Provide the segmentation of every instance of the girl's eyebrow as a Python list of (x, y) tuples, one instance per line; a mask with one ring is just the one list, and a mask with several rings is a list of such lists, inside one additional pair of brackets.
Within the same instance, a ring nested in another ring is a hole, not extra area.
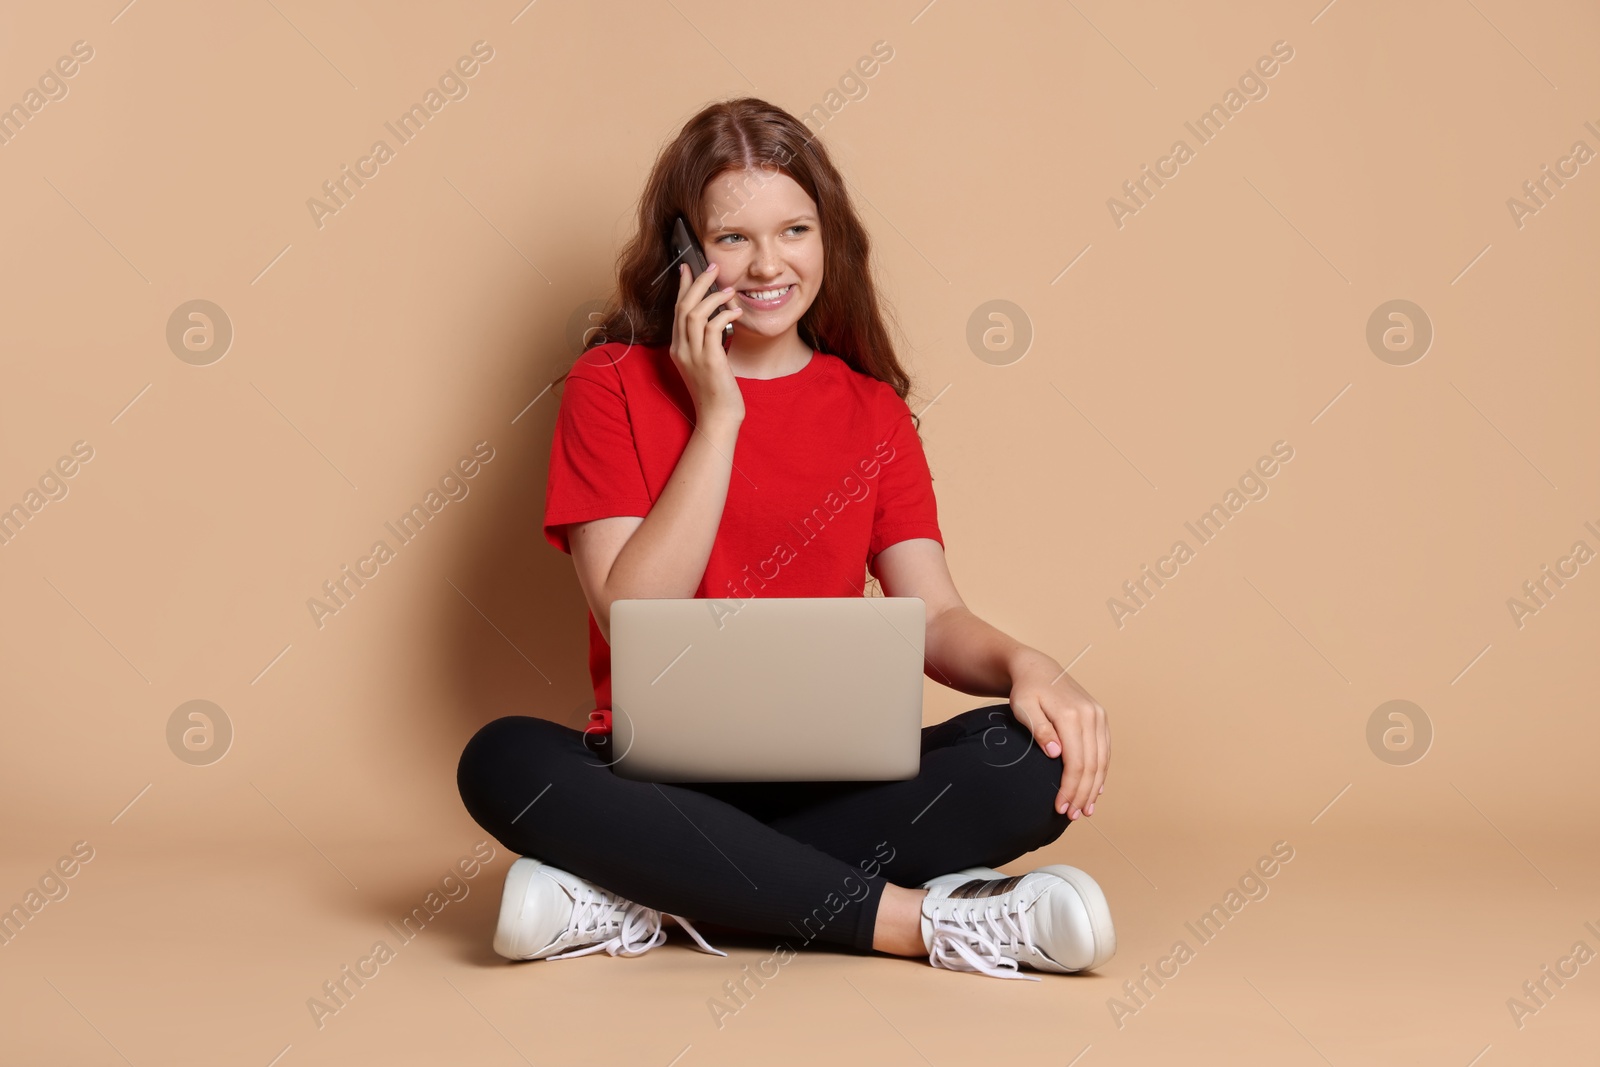
[[(782, 221), (779, 228), (785, 228), (799, 222), (806, 221), (815, 222), (819, 221), (813, 215), (807, 214), (802, 214)], [(717, 234), (730, 231), (739, 227), (715, 226), (707, 232), (710, 234)]]

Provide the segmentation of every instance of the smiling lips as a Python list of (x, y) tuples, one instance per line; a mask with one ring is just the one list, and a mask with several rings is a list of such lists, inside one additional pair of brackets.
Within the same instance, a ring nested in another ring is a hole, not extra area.
[(770, 310), (782, 306), (792, 294), (795, 285), (792, 283), (786, 286), (756, 290), (739, 290), (739, 297), (746, 306), (759, 310)]

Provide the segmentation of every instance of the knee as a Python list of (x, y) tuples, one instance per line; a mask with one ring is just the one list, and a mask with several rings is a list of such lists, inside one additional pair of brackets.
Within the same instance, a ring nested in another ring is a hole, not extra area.
[(1049, 778), (1049, 766), (1053, 764), (1055, 779), (1059, 780), (1061, 761), (1047, 756), (1033, 737), (1031, 732), (1017, 717), (1008, 703), (970, 709), (940, 725), (959, 735), (959, 743), (986, 769), (981, 773), (992, 782), (1007, 783), (1036, 782)]
[(1024, 724), (1017, 721), (1006, 705), (1003, 716), (996, 716), (982, 734), (981, 756), (990, 788), (1001, 800), (1018, 847), (1025, 851), (1041, 848), (1057, 839), (1071, 823), (1069, 815), (1055, 810), (1064, 768), (1062, 757), (1048, 757)]
[(566, 735), (578, 733), (558, 723), (536, 717), (515, 715), (503, 717), (487, 723), (477, 731), (464, 747), (458, 766), (458, 778), (478, 776), (472, 772), (491, 771), (511, 761), (524, 773), (535, 769), (548, 758), (565, 750)]
[(975, 737), (981, 750), (981, 758), (985, 765), (997, 768), (1008, 768), (1022, 765), (1030, 757), (1043, 755), (1027, 727), (1019, 721), (1009, 703), (970, 709), (950, 721), (952, 725), (959, 725), (964, 734)]
[(582, 749), (581, 734), (556, 722), (528, 716), (508, 716), (493, 721), (480, 728), (467, 743), (458, 762), (457, 779), (458, 789), (470, 813), (480, 821), (495, 798), (532, 780), (553, 781), (557, 773), (557, 766)]

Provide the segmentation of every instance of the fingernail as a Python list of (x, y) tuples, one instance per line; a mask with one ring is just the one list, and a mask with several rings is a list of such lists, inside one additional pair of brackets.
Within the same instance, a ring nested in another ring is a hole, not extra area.
[(1081, 814), (1080, 810), (1074, 809), (1070, 817), (1075, 820), (1079, 818)]
[(1061, 750), (1058, 742), (1052, 741), (1047, 744), (1045, 750), (1048, 756), (1053, 758), (1059, 756)]
[(1096, 795), (1103, 794), (1104, 790), (1104, 786), (1100, 786)]
[(1092, 816), (1094, 809), (1094, 804), (1090, 803), (1087, 807), (1086, 811), (1088, 815)]

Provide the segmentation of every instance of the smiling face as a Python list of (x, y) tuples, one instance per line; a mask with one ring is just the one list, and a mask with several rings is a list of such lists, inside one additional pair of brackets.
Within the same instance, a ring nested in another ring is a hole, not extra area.
[(801, 186), (785, 173), (770, 169), (728, 171), (711, 180), (703, 198), (700, 235), (708, 262), (718, 264), (717, 286), (733, 285), (739, 291), (735, 302), (745, 310), (735, 323), (735, 332), (744, 330), (773, 340), (793, 331), (819, 292), (825, 266), (818, 208)]

